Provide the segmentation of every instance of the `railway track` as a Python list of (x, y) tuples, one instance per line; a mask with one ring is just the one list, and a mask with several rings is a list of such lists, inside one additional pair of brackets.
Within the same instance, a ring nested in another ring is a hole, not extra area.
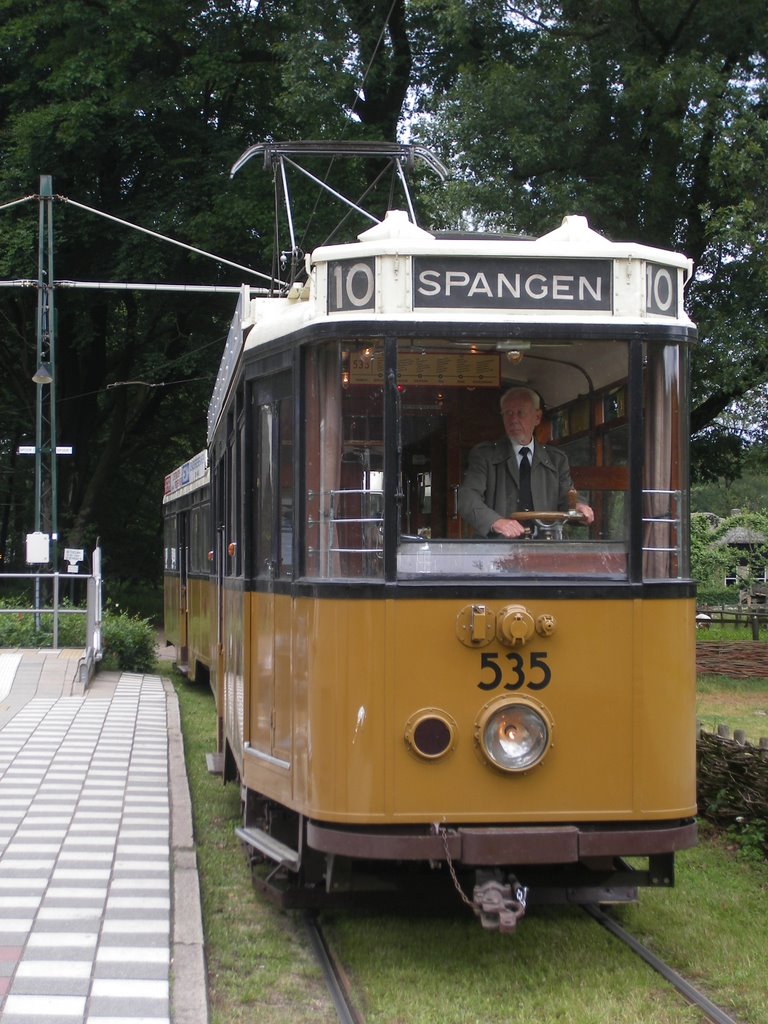
[[(698, 1009), (713, 1024), (739, 1024), (734, 1019), (647, 948), (594, 903), (583, 907), (587, 914), (622, 942), (668, 982), (692, 1005)], [(336, 1011), (340, 1024), (365, 1024), (363, 1020), (352, 1001), (348, 983), (343, 970), (334, 955), (326, 940), (316, 914), (308, 911), (303, 918), (315, 956), (319, 963)]]
[(336, 1011), (340, 1024), (364, 1024), (363, 1018), (359, 1015), (351, 999), (349, 988), (340, 965), (328, 946), (316, 915), (307, 911), (304, 915), (305, 926), (316, 958), (319, 963)]
[(714, 1024), (738, 1024), (735, 1020), (712, 1002), (703, 994), (635, 938), (595, 904), (584, 905), (583, 909), (607, 930), (622, 942), (663, 977), (691, 1004), (697, 1008)]

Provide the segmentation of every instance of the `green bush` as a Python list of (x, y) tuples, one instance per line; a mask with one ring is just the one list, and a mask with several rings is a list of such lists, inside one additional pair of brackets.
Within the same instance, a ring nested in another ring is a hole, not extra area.
[(156, 667), (156, 640), (154, 628), (148, 619), (121, 613), (117, 614), (108, 611), (104, 616), (102, 623), (103, 668), (136, 672), (150, 672)]
[[(14, 647), (35, 649), (53, 646), (53, 613), (42, 611), (36, 615), (31, 613), (11, 612), (0, 614), (0, 648)], [(83, 647), (85, 643), (85, 613), (80, 614), (60, 614), (58, 618), (58, 647)], [(13, 608), (32, 607), (31, 602), (23, 597), (0, 599), (0, 608)], [(71, 604), (65, 600), (61, 604), (62, 609), (72, 608)]]
[(700, 607), (705, 606), (709, 607), (732, 606), (739, 606), (739, 596), (740, 592), (738, 587), (706, 587), (699, 585), (697, 588), (697, 605)]

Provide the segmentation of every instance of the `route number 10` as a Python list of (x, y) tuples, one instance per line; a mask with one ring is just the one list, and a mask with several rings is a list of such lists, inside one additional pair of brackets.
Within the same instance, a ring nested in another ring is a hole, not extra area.
[(335, 261), (329, 264), (328, 277), (328, 312), (370, 310), (375, 309), (375, 259), (369, 258), (360, 260)]

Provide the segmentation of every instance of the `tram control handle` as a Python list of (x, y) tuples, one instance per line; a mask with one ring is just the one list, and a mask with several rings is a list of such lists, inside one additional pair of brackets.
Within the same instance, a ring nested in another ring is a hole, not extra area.
[[(562, 539), (562, 528), (565, 523), (572, 522), (579, 524), (586, 522), (586, 517), (577, 509), (578, 495), (573, 487), (568, 493), (569, 510), (565, 511), (522, 511), (509, 513), (508, 518), (524, 523), (533, 522), (538, 526), (542, 528), (546, 539)], [(531, 537), (530, 529), (526, 529), (525, 537)]]
[[(581, 512), (573, 509), (568, 511), (523, 511), (510, 513), (507, 518), (516, 520), (522, 523), (532, 523), (539, 527), (547, 540), (555, 539), (562, 540), (562, 528), (567, 523), (581, 524), (586, 523), (586, 519)], [(532, 535), (531, 529), (526, 527), (526, 532), (521, 539), (530, 539)], [(505, 537), (500, 539), (510, 539)]]

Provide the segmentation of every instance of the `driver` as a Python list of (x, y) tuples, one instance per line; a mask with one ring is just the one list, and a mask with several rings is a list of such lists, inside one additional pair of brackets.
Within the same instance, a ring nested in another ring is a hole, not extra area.
[[(502, 395), (500, 405), (506, 437), (495, 442), (479, 444), (470, 451), (466, 473), (458, 492), (458, 512), (478, 535), (485, 537), (497, 535), (510, 538), (521, 537), (525, 532), (525, 526), (509, 515), (522, 511), (568, 511), (570, 507), (568, 497), (573, 488), (567, 457), (559, 447), (545, 447), (535, 442), (533, 434), (542, 417), (540, 397), (533, 389), (515, 386)], [(575, 507), (588, 525), (594, 521), (594, 514), (590, 506), (577, 501)]]

